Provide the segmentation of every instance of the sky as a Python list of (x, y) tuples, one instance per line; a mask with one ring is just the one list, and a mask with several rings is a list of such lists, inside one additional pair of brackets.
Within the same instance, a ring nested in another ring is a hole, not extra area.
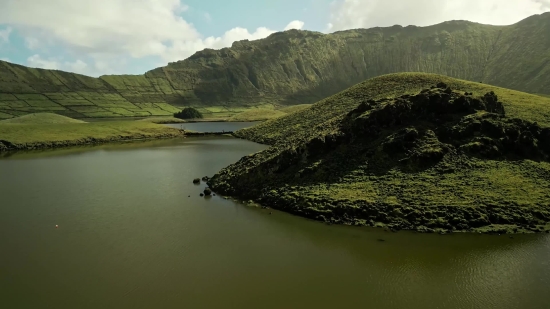
[(0, 59), (32, 67), (63, 70), (93, 76), (108, 74), (139, 74), (174, 61), (182, 60), (205, 48), (217, 49), (230, 46), (235, 41), (261, 39), (275, 32), (291, 29), (301, 29), (328, 33), (341, 30), (399, 25), (427, 26), (450, 20), (467, 20), (486, 24), (503, 25), (512, 24), (532, 15), (550, 11), (550, 0), (222, 0), (24, 0), (0, 0)]

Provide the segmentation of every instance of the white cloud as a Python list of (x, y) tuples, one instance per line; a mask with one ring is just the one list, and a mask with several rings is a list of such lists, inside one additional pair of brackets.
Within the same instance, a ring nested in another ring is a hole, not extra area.
[(304, 22), (297, 20), (295, 20), (291, 22), (284, 28), (284, 31), (288, 30), (293, 29), (301, 30), (303, 28), (304, 24)]
[(40, 47), (41, 43), (37, 38), (33, 37), (26, 37), (25, 40), (25, 45), (28, 49), (33, 50), (35, 50)]
[(211, 22), (212, 20), (212, 19), (211, 15), (207, 12), (205, 12), (204, 15), (204, 17), (207, 22)]
[(69, 67), (71, 72), (86, 72), (88, 65), (83, 61), (79, 59), (78, 59), (74, 62), (64, 62), (65, 66)]
[(55, 69), (53, 70), (59, 69), (60, 64), (56, 61), (52, 59), (43, 59), (40, 55), (36, 54), (27, 58), (27, 65), (31, 67), (47, 69)]
[(0, 31), (0, 43), (5, 42), (5, 43), (9, 42), (9, 38), (11, 33), (13, 29), (10, 27), (8, 27)]
[[(163, 58), (168, 61), (173, 61), (185, 59), (197, 51), (206, 48), (218, 49), (231, 46), (233, 42), (243, 40), (255, 40), (267, 37), (268, 36), (276, 31), (264, 27), (260, 27), (251, 33), (246, 28), (237, 27), (225, 32), (223, 36), (219, 37), (208, 37), (204, 39), (199, 39), (179, 42), (175, 42), (173, 46), (167, 49), (166, 53), (163, 54)], [(299, 29), (303, 27), (304, 23), (300, 21), (292, 21), (284, 28), (285, 30), (292, 29)]]
[[(253, 31), (238, 27), (231, 29), (219, 37), (211, 37), (203, 38), (193, 25), (185, 21), (179, 14), (189, 9), (179, 0), (54, 0), (42, 1), (28, 0), (6, 1), (0, 0), (2, 7), (0, 11), (0, 24), (8, 24), (24, 36), (27, 47), (44, 56), (49, 50), (62, 48), (64, 52), (78, 59), (92, 58), (92, 62), (69, 65), (59, 60), (44, 59), (37, 54), (28, 59), (28, 64), (40, 67), (56, 67), (90, 74), (105, 73), (120, 73), (112, 68), (123, 68), (123, 59), (157, 56), (166, 62), (181, 60), (204, 48), (219, 48), (230, 46), (234, 41), (244, 39), (253, 40), (265, 37), (276, 31), (264, 27), (260, 27)], [(303, 28), (303, 22), (293, 21), (285, 28)], [(211, 15), (205, 14), (204, 18), (209, 19)]]
[[(196, 30), (176, 14), (187, 9), (179, 0), (82, 0), (78, 1), (68, 0), (52, 0), (46, 1), (18, 0), (5, 3), (0, 13), (0, 23), (7, 23), (21, 29), (24, 34), (44, 44), (47, 39), (53, 39), (81, 53), (100, 54), (114, 54), (127, 53), (134, 57), (141, 57), (161, 53), (165, 47), (164, 42), (194, 39), (199, 36)], [(31, 44), (36, 48), (38, 44)]]
[(79, 73), (84, 73), (88, 71), (88, 64), (83, 61), (79, 59), (73, 62), (66, 61), (62, 61), (58, 58), (50, 57), (46, 59), (39, 54), (35, 54), (27, 58), (26, 66), (27, 65), (31, 67), (47, 69), (60, 70), (64, 70)]
[(550, 10), (550, 0), (417, 0), (413, 1), (403, 0), (337, 0), (332, 3), (330, 22), (327, 26), (327, 31), (333, 31), (356, 28), (367, 28), (379, 26), (391, 26), (397, 24), (405, 26), (410, 25), (424, 26), (431, 25), (450, 20), (466, 20), (488, 24), (501, 25), (508, 25), (519, 21), (531, 15), (538, 14)]

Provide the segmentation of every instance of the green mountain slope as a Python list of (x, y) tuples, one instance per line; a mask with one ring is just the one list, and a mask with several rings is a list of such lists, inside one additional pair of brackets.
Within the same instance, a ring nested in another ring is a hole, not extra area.
[(236, 133), (239, 137), (265, 144), (273, 145), (293, 143), (298, 143), (309, 140), (320, 134), (326, 134), (337, 129), (342, 118), (348, 112), (363, 100), (372, 99), (379, 99), (404, 94), (412, 94), (439, 82), (444, 82), (454, 89), (471, 92), (475, 95), (482, 95), (493, 90), (499, 97), (507, 111), (508, 115), (537, 122), (545, 126), (550, 126), (550, 98), (545, 97), (480, 83), (461, 80), (442, 75), (423, 73), (401, 73), (384, 75), (367, 80), (348, 89), (311, 105), (308, 109), (267, 122), (259, 124), (251, 128), (241, 130)]
[(542, 231), (550, 229), (550, 116), (550, 99), (503, 88), (433, 74), (417, 73), (399, 73), (373, 78), (319, 102), (307, 109), (236, 132), (237, 136), (273, 145), (266, 150), (250, 155), (223, 169), (210, 180), (209, 185), (216, 191), (322, 221), (428, 231)]
[(313, 103), (371, 77), (396, 72), (431, 72), (533, 93), (550, 94), (550, 56), (548, 52), (550, 45), (550, 13), (533, 16), (511, 26), (492, 26), (463, 21), (451, 21), (428, 27), (400, 26), (342, 31), (326, 35), (316, 32), (292, 30), (276, 33), (262, 40), (235, 42), (232, 47), (219, 50), (208, 49), (198, 52), (187, 59), (138, 75), (105, 76), (94, 78), (58, 71), (33, 69), (0, 61), (0, 117), (5, 118), (26, 113), (50, 111), (73, 117), (139, 116), (171, 114), (175, 107), (190, 106), (198, 108), (206, 115), (229, 115), (243, 110), (250, 106), (292, 105)]

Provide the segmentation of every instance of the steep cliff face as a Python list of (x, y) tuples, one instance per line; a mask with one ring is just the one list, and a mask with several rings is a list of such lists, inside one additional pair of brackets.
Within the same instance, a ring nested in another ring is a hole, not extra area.
[(262, 102), (287, 104), (312, 103), (342, 90), (365, 79), (387, 73), (409, 71), (433, 72), (473, 80), (481, 80), (484, 76), (483, 68), (502, 28), (457, 21), (426, 28), (412, 27), (397, 27), (349, 30), (326, 35), (318, 33), (294, 30), (274, 34), (263, 40), (251, 42), (237, 42), (232, 47), (217, 51), (207, 50), (199, 52), (188, 59), (148, 72), (146, 76), (167, 77), (189, 101), (210, 102), (228, 101), (257, 103)]
[(400, 26), (342, 31), (326, 35), (316, 32), (292, 30), (276, 33), (262, 40), (235, 42), (232, 47), (219, 50), (205, 49), (184, 60), (138, 75), (106, 76), (95, 78), (64, 72), (28, 68), (0, 61), (0, 113), (0, 117), (47, 110), (74, 116), (129, 116), (170, 114), (176, 106), (191, 106), (201, 108), (207, 113), (232, 113), (244, 107), (263, 105), (286, 105), (312, 103), (371, 77), (394, 72), (431, 72), (463, 79), (482, 82), (533, 93), (550, 93), (550, 55), (548, 51), (550, 44), (550, 13), (530, 17), (516, 24), (508, 26), (492, 26), (463, 21), (451, 21), (428, 27)]

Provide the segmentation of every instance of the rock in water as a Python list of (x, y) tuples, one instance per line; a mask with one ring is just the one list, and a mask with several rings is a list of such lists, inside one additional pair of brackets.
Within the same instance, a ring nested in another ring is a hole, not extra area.
[(204, 191), (203, 191), (206, 196), (210, 196), (212, 193), (211, 189), (209, 188), (205, 188)]
[(194, 180), (193, 178), (193, 183), (195, 184), (200, 183), (200, 179), (199, 178), (195, 178)]

